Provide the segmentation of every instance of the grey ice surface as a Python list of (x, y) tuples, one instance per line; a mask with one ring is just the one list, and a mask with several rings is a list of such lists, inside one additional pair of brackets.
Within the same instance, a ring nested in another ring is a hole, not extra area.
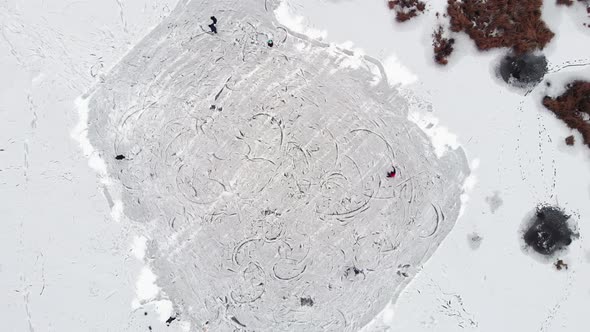
[[(190, 321), (196, 330), (317, 331), (355, 331), (369, 322), (390, 301), (395, 299), (452, 228), (459, 212), (461, 187), (469, 171), (462, 150), (450, 151), (439, 160), (425, 134), (407, 118), (407, 101), (384, 83), (371, 87), (373, 77), (367, 69), (376, 65), (365, 60), (358, 70), (338, 66), (347, 55), (289, 31), (274, 20), (272, 1), (192, 1), (181, 2), (170, 16), (136, 46), (89, 95), (89, 139), (106, 160), (110, 174), (121, 183), (125, 215), (144, 227), (150, 241), (148, 252), (160, 286), (173, 302), (182, 319)], [(211, 14), (219, 18), (217, 36), (206, 32)], [(391, 180), (385, 176), (394, 164), (399, 176)], [(276, 41), (273, 49), (265, 45), (269, 35)], [(114, 160), (119, 153), (126, 156), (126, 160)]]

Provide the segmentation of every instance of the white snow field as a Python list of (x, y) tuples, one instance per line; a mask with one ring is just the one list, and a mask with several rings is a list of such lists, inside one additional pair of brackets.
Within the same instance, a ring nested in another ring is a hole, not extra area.
[[(121, 185), (111, 190), (113, 196), (121, 199), (125, 216), (145, 229), (150, 265), (158, 277), (157, 284), (173, 304), (178, 317), (197, 330), (314, 331), (356, 331), (371, 321), (391, 300), (396, 298), (415, 271), (415, 267), (424, 263), (451, 229), (459, 213), (462, 188), (469, 171), (462, 149), (440, 150), (440, 159), (426, 134), (408, 118), (408, 102), (383, 79), (376, 83), (375, 76), (387, 77), (378, 63), (305, 38), (277, 24), (273, 13), (278, 3), (271, 1), (191, 1), (183, 2), (84, 97), (89, 119), (88, 138), (101, 155), (112, 178)], [(207, 33), (211, 14), (218, 18), (218, 34)], [(398, 175), (392, 179), (386, 176), (394, 164)], [(267, 39), (274, 38), (274, 47), (267, 46)]]
[(73, 101), (92, 86), (135, 44), (173, 9), (176, 1), (162, 0), (144, 1), (127, 0), (119, 4), (115, 1), (40, 1), (2, 0), (0, 4), (0, 125), (0, 220), (3, 228), (0, 234), (0, 306), (1, 330), (6, 332), (43, 331), (147, 331), (150, 325), (156, 330), (167, 328), (155, 312), (159, 303), (152, 302), (139, 310), (134, 310), (131, 305), (136, 294), (135, 285), (143, 264), (133, 257), (131, 250), (132, 241), (136, 233), (131, 224), (115, 221), (109, 207), (108, 196), (103, 193), (104, 179), (98, 179), (77, 141), (80, 121)]

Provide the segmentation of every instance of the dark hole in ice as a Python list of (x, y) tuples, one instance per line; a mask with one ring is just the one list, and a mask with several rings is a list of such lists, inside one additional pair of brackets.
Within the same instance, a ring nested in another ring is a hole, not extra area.
[(114, 158), (117, 160), (121, 160), (125, 159), (125, 156), (123, 155), (118, 155)]
[(547, 61), (544, 55), (537, 55), (529, 53), (521, 55), (506, 55), (501, 61), (499, 67), (499, 74), (506, 83), (518, 86), (528, 86), (540, 83), (547, 71)]
[(144, 315), (147, 316), (149, 314), (146, 312), (144, 312)]
[(312, 298), (308, 296), (309, 297), (301, 297), (300, 300), (300, 305), (303, 306), (308, 306), (310, 307), (314, 305), (314, 302)]
[(572, 241), (577, 235), (570, 227), (567, 220), (571, 217), (558, 208), (550, 206), (540, 206), (534, 215), (530, 225), (525, 231), (523, 238), (526, 244), (541, 255), (550, 255), (570, 245)]

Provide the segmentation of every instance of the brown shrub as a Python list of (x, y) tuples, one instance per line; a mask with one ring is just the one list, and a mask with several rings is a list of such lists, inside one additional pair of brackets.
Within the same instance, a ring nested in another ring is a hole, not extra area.
[(552, 112), (570, 128), (578, 130), (582, 135), (584, 144), (590, 147), (590, 121), (587, 120), (590, 118), (590, 82), (580, 81), (575, 81), (567, 85), (567, 89), (565, 93), (555, 99), (548, 96), (543, 97), (543, 105)]
[(446, 65), (448, 62), (448, 58), (454, 50), (453, 45), (455, 41), (453, 38), (448, 39), (443, 37), (443, 27), (439, 26), (437, 30), (433, 33), (433, 39), (434, 57), (436, 62), (441, 65)]
[(451, 30), (457, 32), (463, 31), (467, 33), (481, 51), (499, 47), (510, 47), (519, 55), (536, 49), (541, 49), (553, 38), (554, 33), (548, 29), (541, 17), (542, 0), (465, 0), (461, 2), (457, 0), (448, 0), (447, 11), (450, 17)]
[(403, 22), (407, 21), (416, 16), (420, 13), (424, 12), (426, 5), (425, 3), (419, 0), (389, 0), (388, 5), (389, 9), (396, 11), (396, 20), (399, 22)]

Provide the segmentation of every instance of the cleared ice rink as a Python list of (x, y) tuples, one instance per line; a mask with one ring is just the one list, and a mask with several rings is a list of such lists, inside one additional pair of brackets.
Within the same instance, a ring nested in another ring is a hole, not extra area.
[[(170, 16), (136, 46), (88, 96), (89, 138), (106, 163), (108, 172), (121, 186), (113, 186), (114, 195), (121, 198), (126, 216), (146, 230), (149, 262), (158, 277), (158, 284), (174, 305), (180, 319), (190, 321), (193, 328), (217, 330), (246, 329), (276, 331), (355, 331), (371, 321), (400, 291), (448, 233), (458, 215), (463, 184), (469, 172), (462, 150), (449, 149), (436, 152), (427, 135), (408, 118), (408, 101), (390, 87), (380, 63), (359, 55), (349, 55), (336, 47), (313, 41), (278, 24), (274, 17), (275, 3), (252, 1), (193, 1), (180, 4)], [(209, 16), (216, 15), (218, 34), (208, 33)], [(393, 165), (397, 170), (396, 178), (386, 178)], [(269, 38), (274, 39), (274, 47), (266, 45)]]

